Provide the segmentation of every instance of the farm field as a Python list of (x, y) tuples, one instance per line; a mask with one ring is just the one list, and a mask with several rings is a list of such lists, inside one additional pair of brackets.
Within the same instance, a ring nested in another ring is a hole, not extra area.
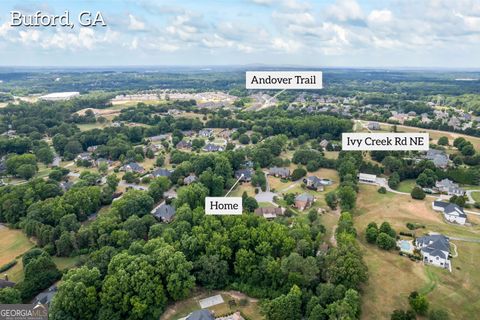
[[(379, 249), (375, 246), (365, 243), (365, 228), (369, 222), (374, 221), (380, 224), (385, 221), (389, 222), (397, 232), (408, 230), (404, 224), (411, 222), (424, 225), (426, 229), (416, 229), (416, 235), (422, 235), (430, 231), (440, 232), (446, 235), (480, 239), (480, 231), (478, 225), (470, 227), (453, 225), (445, 223), (441, 215), (432, 210), (430, 200), (420, 201), (412, 199), (408, 196), (389, 193), (382, 195), (376, 191), (376, 187), (361, 185), (357, 205), (357, 213), (354, 218), (355, 224), (358, 231), (360, 244), (365, 256), (365, 260), (369, 269), (370, 280), (364, 287), (362, 314), (363, 319), (383, 319), (388, 318), (392, 311), (399, 308), (407, 309), (408, 305), (407, 296), (414, 290), (425, 293), (433, 308), (445, 308), (450, 311), (455, 310), (455, 314), (458, 319), (474, 319), (480, 304), (480, 275), (476, 270), (477, 261), (480, 257), (480, 243), (452, 241), (457, 247), (459, 256), (452, 259), (453, 269), (451, 273), (445, 270), (424, 265), (420, 262), (413, 262), (394, 251), (387, 252)], [(395, 286), (384, 285), (390, 283), (395, 278)]]

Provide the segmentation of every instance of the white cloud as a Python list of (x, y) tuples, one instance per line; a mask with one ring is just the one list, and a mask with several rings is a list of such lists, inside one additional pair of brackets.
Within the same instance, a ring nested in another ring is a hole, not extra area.
[(136, 31), (140, 31), (145, 30), (145, 23), (141, 21), (136, 18), (131, 14), (129, 14), (129, 24), (128, 29), (131, 30)]
[(393, 19), (393, 15), (391, 11), (386, 9), (382, 10), (375, 10), (371, 11), (367, 18), (369, 25), (382, 25), (390, 23)]
[(289, 39), (286, 40), (278, 37), (274, 38), (271, 42), (272, 47), (275, 49), (288, 53), (292, 53), (296, 52), (300, 49), (301, 45), (301, 43), (297, 41)]
[(334, 4), (330, 5), (326, 10), (327, 15), (339, 21), (360, 20), (364, 18), (363, 12), (360, 6), (356, 0), (337, 0)]
[(21, 43), (27, 44), (31, 43), (36, 42), (40, 39), (40, 33), (38, 30), (30, 29), (31, 30), (21, 31), (19, 33), (20, 38), (19, 39)]

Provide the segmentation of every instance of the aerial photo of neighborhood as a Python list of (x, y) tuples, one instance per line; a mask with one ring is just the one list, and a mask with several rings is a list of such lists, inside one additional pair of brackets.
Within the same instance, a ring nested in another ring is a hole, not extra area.
[[(0, 3), (0, 320), (30, 319), (81, 320), (99, 319), (214, 320), (352, 320), (356, 319), (429, 320), (480, 319), (480, 33), (480, 3), (474, 0), (390, 1), (344, 0), (309, 1), (291, 0), (183, 1), (7, 1)], [(427, 137), (422, 148), (395, 147), (374, 137), (421, 135)], [(377, 148), (345, 149), (344, 135), (372, 138)], [(314, 74), (296, 87), (277, 74)], [(249, 85), (248, 71), (268, 76), (260, 88)], [(33, 310), (29, 316), (19, 310)]]

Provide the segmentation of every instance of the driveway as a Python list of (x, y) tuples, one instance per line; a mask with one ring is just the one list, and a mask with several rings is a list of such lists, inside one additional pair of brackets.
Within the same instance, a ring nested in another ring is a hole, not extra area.
[(277, 194), (270, 191), (270, 187), (267, 175), (265, 172), (266, 184), (266, 190), (265, 192), (261, 191), (261, 188), (259, 193), (255, 195), (255, 198), (257, 202), (267, 202), (272, 204), (273, 205), (278, 207), (278, 206), (273, 200), (274, 197), (278, 195)]

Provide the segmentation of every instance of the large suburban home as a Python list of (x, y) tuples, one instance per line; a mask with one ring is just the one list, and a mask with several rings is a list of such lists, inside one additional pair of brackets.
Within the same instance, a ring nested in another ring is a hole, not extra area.
[(277, 217), (278, 216), (283, 215), (283, 210), (281, 209), (283, 208), (271, 206), (273, 207), (264, 207), (255, 209), (254, 213), (257, 215), (262, 216), (266, 219), (273, 219)]
[(273, 167), (269, 169), (269, 174), (274, 176), (276, 177), (287, 178), (290, 176), (290, 172), (289, 168), (283, 167)]
[(295, 197), (294, 204), (295, 207), (300, 210), (304, 210), (308, 208), (312, 205), (314, 201), (314, 197), (306, 192)]
[(358, 176), (359, 182), (368, 183), (376, 183), (377, 176), (376, 175), (361, 173), (359, 173)]
[(45, 305), (50, 306), (51, 303), (53, 299), (57, 292), (57, 285), (55, 284), (37, 295), (34, 299), (34, 303), (37, 304), (41, 304)]
[(157, 168), (152, 172), (152, 176), (156, 178), (159, 177), (170, 177), (174, 171), (162, 168)]
[(448, 194), (449, 195), (454, 196), (452, 195), (460, 196), (464, 196), (466, 192), (465, 191), (465, 190), (459, 187), (459, 185), (450, 180), (445, 178), (446, 179), (444, 179), (440, 181), (436, 181), (435, 187), (437, 188), (439, 192)]
[(135, 162), (131, 162), (125, 165), (120, 169), (126, 172), (132, 172), (139, 173), (141, 174), (145, 172), (145, 170), (142, 166)]
[(76, 156), (75, 160), (78, 161), (92, 161), (92, 157), (91, 153), (87, 152), (83, 152)]
[(329, 185), (331, 184), (331, 180), (326, 179), (322, 179), (315, 176), (310, 176), (303, 179), (304, 184), (305, 182), (306, 187), (312, 190), (321, 191), (325, 190), (324, 189), (324, 186)]
[(198, 134), (199, 134), (199, 136), (203, 137), (208, 138), (212, 136), (214, 132), (213, 129), (208, 128), (200, 130)]
[(163, 203), (153, 209), (151, 213), (159, 220), (162, 222), (167, 223), (171, 222), (173, 219), (176, 211), (174, 207), (170, 205)]
[(416, 238), (415, 243), (418, 250), (420, 250), (424, 263), (448, 269), (451, 271), (451, 267), (449, 259), (449, 255), (450, 249), (449, 239), (443, 235), (439, 234), (434, 234), (425, 236)]
[(217, 152), (224, 151), (224, 148), (221, 146), (220, 146), (213, 144), (208, 144), (202, 149), (206, 152)]
[(431, 160), (434, 163), (435, 167), (445, 169), (448, 165), (449, 161), (449, 157), (448, 156), (444, 151), (440, 150), (433, 149), (429, 149), (425, 157), (427, 160)]
[(178, 142), (176, 146), (176, 149), (191, 149), (192, 145), (192, 143), (188, 141), (183, 140), (179, 142)]
[(211, 310), (205, 309), (200, 309), (202, 310), (198, 310), (194, 311), (189, 315), (184, 319), (186, 320), (215, 320), (215, 317)]
[(197, 180), (197, 177), (193, 174), (188, 175), (190, 176), (185, 177), (183, 181), (185, 185), (189, 185)]
[(236, 171), (235, 174), (236, 179), (238, 179), (243, 182), (250, 182), (252, 178), (254, 171), (251, 169), (240, 169)]
[(455, 204), (447, 202), (439, 201), (434, 201), (432, 204), (432, 208), (435, 210), (443, 213), (446, 220), (450, 222), (454, 222), (460, 224), (460, 225), (464, 225), (467, 219), (467, 216), (462, 208)]

